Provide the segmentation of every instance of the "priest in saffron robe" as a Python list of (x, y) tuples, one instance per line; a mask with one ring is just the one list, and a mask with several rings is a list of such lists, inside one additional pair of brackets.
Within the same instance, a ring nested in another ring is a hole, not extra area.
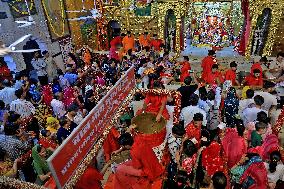
[(251, 72), (249, 72), (253, 75), (254, 74), (253, 71), (257, 69), (260, 71), (260, 75), (261, 79), (263, 76), (263, 72), (262, 65), (268, 62), (268, 61), (266, 57), (262, 57), (259, 61), (259, 62), (254, 63), (251, 67)]
[(216, 55), (215, 51), (211, 50), (209, 50), (208, 55), (208, 56), (203, 59), (202, 62), (201, 66), (203, 70), (202, 73), (202, 79), (207, 80), (205, 79), (207, 74), (210, 73), (211, 73), (212, 67), (213, 65), (217, 63), (217, 61), (215, 57)]
[(184, 61), (182, 62), (182, 66), (183, 65), (181, 69), (180, 82), (184, 82), (184, 79), (189, 76), (190, 76), (190, 75), (189, 71), (191, 70), (191, 66), (190, 65), (188, 56), (184, 56)]
[(127, 32), (127, 36), (126, 36), (122, 39), (122, 43), (124, 51), (127, 52), (128, 52), (128, 50), (132, 49), (132, 52), (135, 48), (134, 49), (135, 43), (135, 39), (133, 35), (132, 35), (130, 31)]
[(150, 47), (150, 40), (151, 42), (150, 37), (148, 34), (148, 32), (144, 32), (144, 34), (141, 34), (139, 37), (139, 43), (141, 47)]
[(150, 45), (151, 47), (152, 48), (156, 51), (160, 51), (161, 49), (162, 44), (163, 46), (163, 42), (160, 38), (159, 40), (157, 34), (154, 34), (153, 37), (155, 39), (152, 40)]
[(218, 70), (218, 65), (216, 64), (215, 63), (212, 67), (212, 69), (210, 73), (209, 71), (205, 77), (205, 80), (207, 84), (213, 85), (215, 84), (219, 85), (223, 83), (224, 81), (224, 79), (221, 72), (219, 71)]

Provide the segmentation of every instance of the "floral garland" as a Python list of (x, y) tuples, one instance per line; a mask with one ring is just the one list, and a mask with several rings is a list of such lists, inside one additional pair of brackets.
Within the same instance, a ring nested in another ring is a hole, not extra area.
[(161, 89), (139, 89), (135, 92), (142, 93), (143, 95), (148, 94), (161, 95), (169, 95), (173, 97), (175, 103), (173, 119), (174, 119), (173, 122), (178, 124), (180, 115), (181, 109), (181, 96), (180, 92), (176, 91), (172, 91)]
[(279, 116), (278, 117), (278, 118), (275, 125), (274, 125), (272, 129), (273, 133), (274, 134), (278, 136), (279, 133), (282, 128), (282, 127), (284, 123), (284, 105), (282, 109), (282, 110)]

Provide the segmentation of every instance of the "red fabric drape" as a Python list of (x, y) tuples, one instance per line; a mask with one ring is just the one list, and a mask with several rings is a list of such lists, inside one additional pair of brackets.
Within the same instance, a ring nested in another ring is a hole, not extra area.
[(243, 30), (244, 30), (241, 37), (239, 49), (238, 50), (239, 54), (244, 55), (245, 55), (245, 53), (248, 37), (250, 32), (249, 27), (250, 29), (250, 21), (249, 4), (249, 0), (242, 0), (242, 11), (244, 15), (244, 26)]

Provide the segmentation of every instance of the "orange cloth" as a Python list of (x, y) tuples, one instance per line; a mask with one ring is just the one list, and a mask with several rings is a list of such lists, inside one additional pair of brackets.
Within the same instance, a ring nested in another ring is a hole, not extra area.
[(209, 85), (217, 84), (217, 78), (218, 78), (220, 83), (223, 83), (224, 81), (224, 79), (221, 73), (222, 72), (216, 71), (215, 73), (209, 72), (205, 77), (204, 81), (205, 79), (206, 83), (211, 84)]
[(145, 35), (143, 34), (139, 36), (139, 42), (142, 47), (147, 47), (148, 46), (149, 48), (150, 44), (150, 37), (148, 34), (145, 39)]
[(215, 57), (211, 56), (208, 56), (206, 57), (202, 60), (202, 62), (201, 66), (203, 70), (202, 73), (202, 79), (207, 80), (205, 79), (207, 74), (212, 72), (212, 66), (218, 62), (216, 61)]
[(132, 35), (131, 37), (125, 36), (122, 41), (123, 47), (126, 53), (129, 49), (130, 49), (134, 50), (135, 42), (134, 36)]
[[(161, 96), (149, 94), (148, 93), (145, 99), (145, 103), (147, 104), (146, 112), (150, 112), (153, 113), (158, 114), (163, 103), (167, 101), (167, 96), (164, 95), (163, 97), (161, 94)], [(169, 120), (170, 117), (168, 112), (165, 106), (162, 113), (162, 116), (167, 120)]]
[(104, 141), (103, 146), (106, 163), (107, 162), (109, 161), (111, 157), (111, 153), (119, 149), (118, 138), (120, 134), (119, 133), (113, 126), (112, 128), (111, 128), (109, 133)]
[(226, 71), (225, 76), (225, 80), (230, 80), (231, 81), (233, 86), (237, 85), (236, 84), (236, 72), (231, 69), (230, 69)]
[(194, 122), (192, 122), (187, 125), (185, 131), (186, 129), (186, 136), (188, 139), (192, 139), (194, 138), (199, 142), (196, 145), (198, 148), (200, 143), (201, 137), (201, 125), (200, 127), (196, 127), (194, 124)]
[(78, 182), (76, 183), (75, 188), (76, 189), (102, 189), (100, 180), (103, 180), (103, 175), (94, 168), (92, 167), (88, 167), (83, 174)]
[(189, 62), (187, 61), (186, 61), (182, 63), (183, 65), (183, 67), (181, 69), (180, 81), (183, 82), (184, 82), (184, 79), (189, 76), (190, 76), (189, 70), (191, 70), (191, 67)]
[(255, 77), (251, 74), (249, 74), (245, 79), (245, 85), (250, 86), (258, 86), (262, 87), (263, 85), (263, 79), (260, 77), (257, 78)]
[(122, 44), (122, 41), (121, 36), (118, 36), (114, 38), (110, 41), (110, 45), (111, 47), (115, 47)]
[(160, 51), (160, 47), (163, 43), (164, 42), (160, 39), (155, 39), (151, 41), (150, 46), (155, 48), (153, 49), (156, 51)]

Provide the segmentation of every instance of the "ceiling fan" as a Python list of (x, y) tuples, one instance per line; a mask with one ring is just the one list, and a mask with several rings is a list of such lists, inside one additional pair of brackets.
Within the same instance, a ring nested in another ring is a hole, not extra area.
[(36, 23), (35, 22), (32, 16), (31, 15), (31, 14), (27, 0), (25, 0), (25, 5), (26, 3), (28, 13), (29, 15), (28, 20), (19, 21), (15, 21), (18, 25), (19, 23), (18, 28), (20, 28), (27, 27), (32, 25)]
[(96, 0), (94, 0), (94, 8), (89, 10), (86, 10), (84, 4), (84, 0), (82, 0), (82, 4), (83, 6), (81, 11), (65, 11), (68, 12), (88, 12), (88, 11), (92, 14), (88, 16), (80, 16), (82, 17), (67, 19), (70, 21), (77, 21), (89, 19), (96, 19), (101, 17), (102, 15), (97, 8), (96, 4)]
[(40, 50), (41, 49), (36, 49), (20, 50), (16, 50), (16, 47), (15, 46), (22, 42), (31, 36), (31, 34), (30, 34), (23, 36), (17, 40), (7, 47), (6, 47), (4, 43), (2, 43), (2, 45), (0, 41), (0, 57), (1, 56), (11, 53), (22, 53), (35, 52)]

